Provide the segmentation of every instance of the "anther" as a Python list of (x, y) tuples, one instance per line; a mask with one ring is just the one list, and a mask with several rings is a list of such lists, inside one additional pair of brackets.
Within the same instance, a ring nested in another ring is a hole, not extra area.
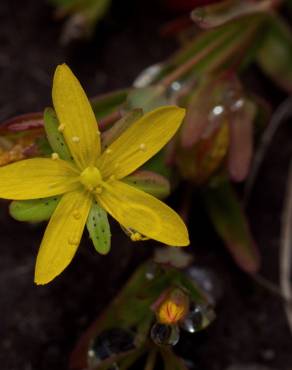
[(80, 142), (80, 138), (78, 136), (74, 136), (73, 135), (72, 140), (74, 143), (79, 143)]
[(101, 186), (97, 186), (95, 189), (95, 193), (97, 194), (101, 194), (102, 192), (102, 187)]
[(58, 153), (55, 153), (55, 152), (51, 154), (51, 158), (54, 160), (58, 160), (59, 158), (59, 157)]
[(58, 127), (58, 131), (61, 132), (63, 132), (65, 127), (65, 125), (64, 124), (60, 124)]

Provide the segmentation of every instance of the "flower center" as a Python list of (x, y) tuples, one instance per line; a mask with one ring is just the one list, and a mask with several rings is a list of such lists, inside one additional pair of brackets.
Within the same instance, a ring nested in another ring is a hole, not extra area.
[(97, 168), (92, 166), (93, 167), (88, 167), (81, 173), (80, 178), (81, 183), (85, 186), (86, 189), (92, 192), (101, 192), (102, 188), (102, 177), (100, 172)]

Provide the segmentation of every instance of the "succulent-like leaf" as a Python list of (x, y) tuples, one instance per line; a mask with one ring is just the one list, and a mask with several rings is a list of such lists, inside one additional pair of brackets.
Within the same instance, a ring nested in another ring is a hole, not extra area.
[(200, 7), (196, 7), (191, 14), (191, 17), (196, 24), (202, 28), (206, 29), (210, 28), (217, 27), (227, 22), (240, 17), (246, 15), (269, 10), (273, 5), (275, 1), (273, 0), (263, 0), (257, 1), (247, 0), (243, 2), (242, 0), (225, 0), (209, 5)]
[(15, 201), (11, 201), (9, 209), (10, 215), (15, 219), (19, 221), (36, 222), (40, 222), (48, 220), (51, 216), (58, 204), (60, 197), (51, 197), (49, 198), (37, 199), (31, 200)]
[(133, 89), (129, 94), (127, 100), (129, 109), (139, 108), (143, 109), (144, 113), (146, 113), (152, 110), (161, 106), (170, 105), (165, 95), (165, 87), (158, 85), (154, 86), (151, 86), (143, 88)]
[[(262, 32), (262, 26), (267, 17), (265, 14), (254, 14), (248, 17), (243, 17), (232, 22), (223, 25), (215, 29), (209, 30), (200, 34), (195, 38), (191, 40), (177, 53), (166, 63), (162, 67), (160, 74), (156, 78), (156, 82), (161, 81), (165, 84), (171, 76), (171, 80), (173, 80), (172, 73), (177, 74), (176, 69), (189, 64), (190, 66), (186, 74), (199, 77), (204, 73), (214, 71), (224, 67), (225, 68), (230, 65), (233, 70), (235, 65), (241, 67), (241, 61), (244, 50), (248, 52), (252, 45), (255, 37), (259, 32)], [(234, 57), (240, 55), (240, 60), (235, 62)]]
[(44, 125), (47, 137), (50, 145), (53, 151), (59, 154), (60, 158), (68, 161), (72, 161), (72, 156), (63, 136), (61, 131), (59, 130), (60, 124), (56, 115), (55, 111), (51, 108), (47, 108), (44, 113)]
[(256, 106), (250, 101), (243, 101), (243, 106), (232, 114), (230, 116), (230, 143), (228, 157), (228, 168), (230, 176), (234, 181), (243, 181), (248, 174), (253, 152), (253, 132), (254, 120), (256, 112)]
[(101, 254), (106, 254), (109, 252), (111, 244), (111, 237), (110, 226), (108, 220), (107, 213), (94, 201), (90, 210), (86, 225), (91, 239), (94, 246), (97, 252)]
[(123, 179), (124, 182), (148, 193), (160, 199), (165, 199), (170, 193), (170, 183), (165, 177), (154, 172), (144, 170), (140, 170), (127, 177)]
[(292, 33), (288, 25), (281, 19), (275, 15), (269, 17), (269, 23), (265, 33), (265, 38), (258, 52), (257, 59), (259, 64), (265, 73), (277, 83), (281, 87), (289, 92), (292, 92), (292, 67), (291, 69), (292, 61)]
[(102, 149), (104, 150), (105, 149), (114, 141), (133, 123), (137, 120), (142, 117), (143, 113), (142, 109), (136, 109), (132, 110), (127, 113), (110, 128), (102, 133), (101, 139), (102, 145)]
[(223, 121), (218, 129), (209, 137), (202, 139), (190, 149), (178, 148), (176, 159), (178, 166), (183, 177), (198, 185), (204, 184), (220, 167), (227, 153), (229, 144), (229, 127), (226, 121)]
[(99, 120), (119, 109), (126, 101), (128, 93), (129, 93), (130, 89), (122, 89), (124, 90), (119, 90), (92, 98), (91, 101), (92, 108), (94, 112), (97, 119), (98, 120)]
[(254, 273), (258, 270), (260, 263), (260, 259), (258, 251), (249, 229), (248, 224), (237, 198), (230, 184), (226, 181), (222, 180), (213, 185), (208, 187), (203, 193), (205, 202), (209, 216), (218, 234), (221, 236), (224, 241), (226, 246), (236, 262), (243, 270), (250, 273)]

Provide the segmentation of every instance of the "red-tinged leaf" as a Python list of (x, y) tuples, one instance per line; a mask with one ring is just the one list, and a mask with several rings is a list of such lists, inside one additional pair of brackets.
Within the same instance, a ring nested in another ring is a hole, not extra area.
[(201, 6), (213, 3), (220, 1), (221, 0), (164, 0), (164, 1), (166, 4), (171, 10), (178, 11), (186, 12), (192, 10), (194, 7)]
[(243, 181), (248, 174), (250, 166), (253, 150), (253, 128), (256, 111), (255, 105), (249, 101), (244, 101), (242, 107), (232, 114), (230, 114), (230, 141), (228, 157), (228, 169), (231, 179), (235, 181)]
[(292, 92), (292, 32), (288, 25), (281, 19), (274, 15), (269, 18), (269, 23), (265, 33), (265, 37), (258, 52), (257, 60), (263, 71), (281, 87), (289, 92)]
[(99, 120), (113, 113), (114, 112), (119, 110), (126, 101), (128, 93), (129, 93), (130, 89), (123, 89), (121, 90), (117, 90), (110, 93), (99, 95), (91, 99), (91, 105), (97, 119), (98, 120)]
[(250, 14), (267, 11), (267, 10), (271, 9), (275, 2), (275, 0), (262, 0), (258, 1), (248, 0), (244, 1), (240, 0), (226, 0), (214, 3), (210, 5), (200, 7), (196, 7), (191, 14), (191, 17), (198, 26), (205, 29), (217, 27), (234, 19)]
[(1, 122), (0, 130), (0, 134), (2, 135), (6, 133), (13, 132), (19, 132), (36, 129), (39, 129), (43, 127), (43, 113), (41, 112), (38, 112), (34, 113), (29, 113), (16, 116), (2, 123)]
[(214, 83), (213, 81), (204, 82), (198, 86), (190, 100), (188, 107), (187, 112), (181, 131), (181, 143), (184, 148), (190, 148), (200, 140), (201, 136), (209, 123), (209, 115), (211, 111), (212, 106), (214, 103), (210, 91), (213, 87)]
[(30, 113), (17, 116), (4, 122), (0, 127), (0, 166), (30, 157), (32, 157), (43, 154), (38, 145), (38, 141), (44, 138), (44, 133), (42, 113)]
[(107, 130), (103, 132), (101, 137), (102, 149), (104, 150), (114, 141), (129, 127), (136, 121), (140, 118), (142, 117), (143, 113), (142, 109), (135, 109), (133, 110), (128, 112), (111, 127)]
[(248, 223), (242, 210), (238, 200), (230, 184), (226, 181), (223, 180), (218, 183), (208, 187), (203, 194), (209, 216), (217, 232), (222, 238), (224, 241), (226, 246), (237, 264), (245, 271), (249, 273), (254, 273), (259, 269), (260, 263), (260, 257), (256, 246), (249, 229)]
[(143, 170), (139, 170), (122, 180), (123, 181), (158, 198), (163, 199), (167, 197), (170, 193), (170, 184), (168, 180), (163, 176), (157, 173), (151, 171)]
[(180, 147), (177, 148), (176, 163), (183, 178), (187, 179), (197, 185), (202, 185), (208, 180), (221, 165), (227, 153), (229, 144), (229, 127), (226, 122), (222, 122), (221, 127), (217, 128), (210, 136), (201, 140), (190, 149), (184, 149)]

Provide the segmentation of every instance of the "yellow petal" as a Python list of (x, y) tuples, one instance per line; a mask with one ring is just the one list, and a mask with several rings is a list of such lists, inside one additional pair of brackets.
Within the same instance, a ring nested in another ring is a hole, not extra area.
[(73, 258), (79, 245), (92, 202), (92, 197), (87, 193), (83, 191), (76, 191), (65, 194), (60, 201), (50, 220), (44, 235), (37, 258), (35, 270), (35, 284), (45, 284), (51, 281), (67, 267)]
[(100, 137), (97, 122), (89, 101), (84, 91), (79, 82), (67, 65), (64, 64), (57, 67), (54, 77), (52, 94), (54, 107), (58, 118), (62, 126), (62, 130), (67, 144), (76, 163), (81, 169), (95, 164), (97, 158), (100, 153)]
[(189, 244), (188, 233), (187, 229), (183, 221), (173, 210), (163, 203), (150, 195), (120, 181), (112, 181), (107, 183), (106, 188), (103, 189), (102, 193), (97, 196), (97, 200), (106, 211), (121, 224), (127, 228), (133, 229), (145, 236), (154, 239), (171, 246), (185, 246)]
[(116, 140), (110, 145), (108, 149), (104, 152), (99, 160), (98, 165), (102, 173), (104, 178), (114, 175), (119, 179), (123, 178), (134, 171), (158, 152), (173, 136), (181, 124), (185, 114), (185, 110), (174, 106), (168, 106), (159, 108), (145, 115), (133, 124)]
[(0, 168), (0, 198), (18, 200), (22, 200), (49, 197), (73, 190), (80, 186), (78, 179), (79, 174), (73, 166), (62, 160), (56, 160), (41, 158), (35, 158), (17, 162)]

